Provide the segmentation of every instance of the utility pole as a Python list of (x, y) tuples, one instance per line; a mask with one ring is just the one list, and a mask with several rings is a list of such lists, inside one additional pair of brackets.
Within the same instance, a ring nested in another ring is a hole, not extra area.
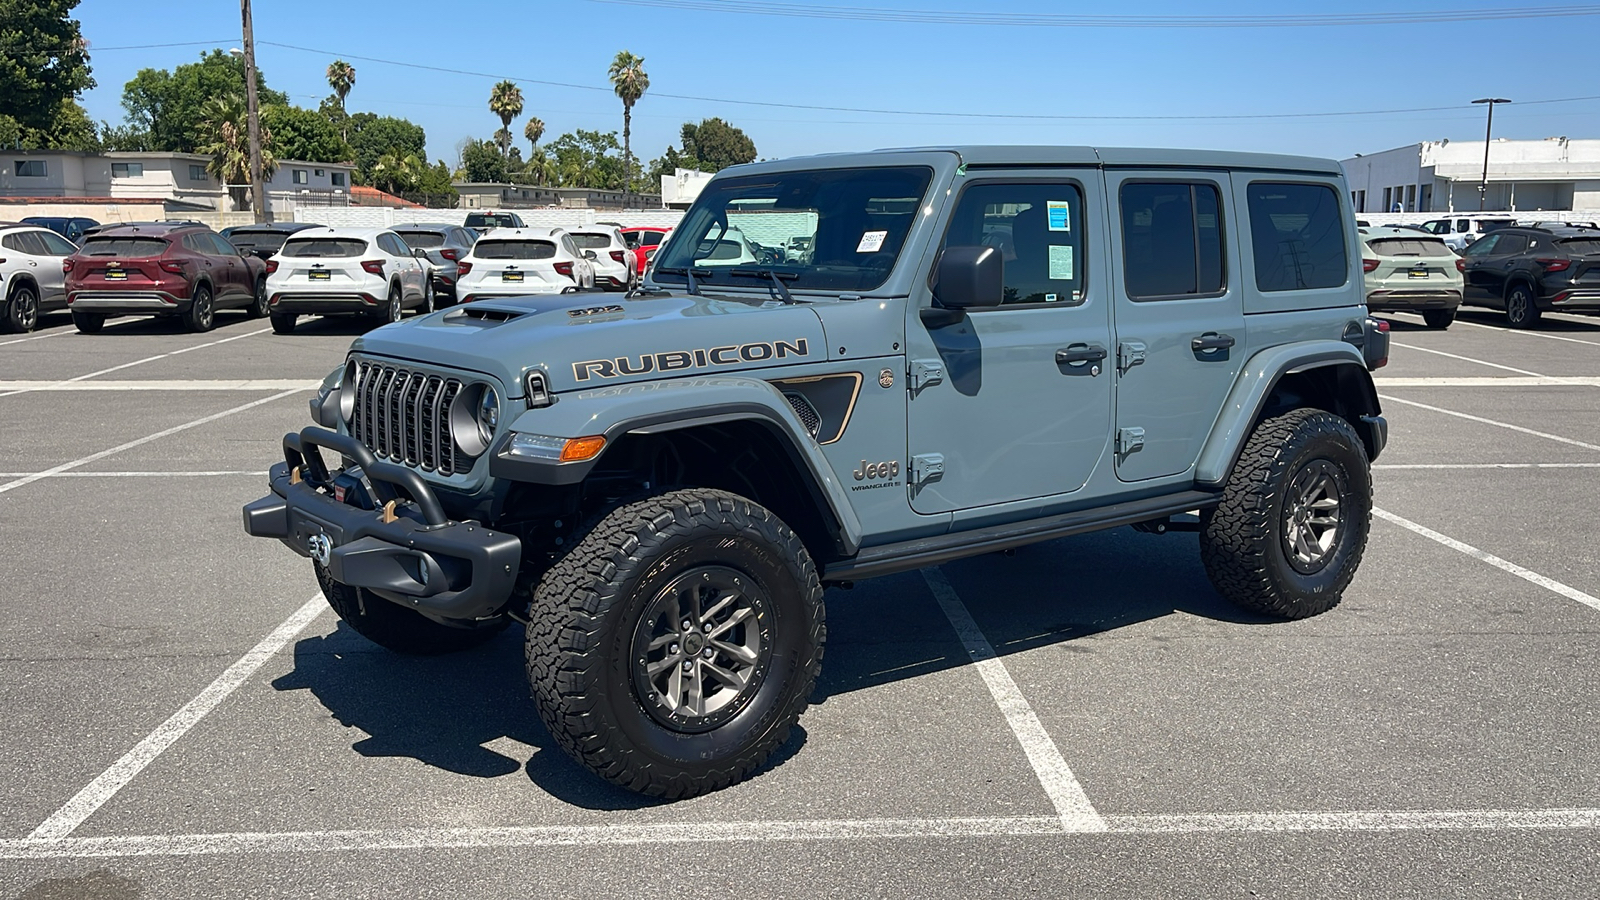
[(243, 58), (245, 65), (249, 157), (254, 217), (257, 223), (271, 222), (270, 199), (266, 196), (262, 159), (259, 114), (251, 5), (251, 0), (241, 0)]
[(1472, 101), (1473, 104), (1487, 104), (1488, 109), (1482, 178), (1479, 187), (1480, 200), (1479, 207), (1480, 213), (1485, 209), (1487, 186), (1487, 176), (1489, 160), (1489, 149), (1492, 136), (1492, 126), (1493, 110), (1496, 104), (1505, 104), (1513, 101), (1502, 98), (1482, 98)]

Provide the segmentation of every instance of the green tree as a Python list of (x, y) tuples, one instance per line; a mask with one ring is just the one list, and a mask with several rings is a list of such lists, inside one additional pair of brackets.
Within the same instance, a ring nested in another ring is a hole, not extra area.
[(273, 134), (272, 149), (276, 158), (328, 163), (349, 161), (352, 157), (352, 151), (333, 124), (318, 112), (294, 106), (268, 106), (260, 110), (261, 125)]
[(376, 115), (369, 112), (359, 112), (349, 116), (349, 143), (356, 168), (355, 179), (359, 184), (370, 185), (374, 166), (381, 156), (391, 151), (398, 151), (403, 155), (414, 155), (423, 159), (426, 149), (426, 135), (423, 128), (403, 118)]
[(391, 150), (379, 158), (373, 168), (373, 186), (389, 193), (413, 192), (417, 189), (422, 173), (427, 168), (423, 160), (413, 154), (405, 154)]
[(618, 53), (611, 64), (608, 73), (614, 92), (622, 101), (624, 109), (622, 186), (630, 182), (632, 160), (631, 151), (631, 112), (634, 105), (649, 89), (649, 78), (643, 67), (644, 59), (625, 50)]
[[(229, 189), (236, 209), (247, 209), (251, 177), (246, 105), (243, 97), (236, 93), (215, 96), (200, 108), (202, 142), (197, 152), (213, 157), (207, 164), (207, 171)], [(263, 177), (268, 177), (277, 169), (277, 162), (271, 151), (272, 135), (264, 122), (261, 127), (261, 157)], [(252, 204), (261, 198), (249, 198)]]
[(752, 140), (740, 129), (719, 118), (713, 117), (702, 121), (698, 124), (684, 123), (680, 132), (684, 156), (693, 159), (701, 170), (714, 173), (730, 166), (755, 161), (758, 151)]
[(602, 132), (579, 129), (572, 133), (561, 135), (543, 148), (553, 159), (553, 184), (611, 190), (618, 190), (623, 186), (624, 168), (622, 159), (614, 154), (620, 147), (615, 132)]
[(523, 112), (523, 96), (519, 88), (512, 81), (506, 80), (498, 83), (493, 87), (488, 105), (492, 112), (499, 117), (502, 123), (502, 129), (495, 134), (503, 156), (509, 157), (511, 142), (510, 123)]
[(523, 134), (530, 143), (532, 152), (537, 152), (539, 141), (545, 132), (545, 123), (537, 117), (530, 116), (524, 127)]
[[(245, 73), (243, 61), (215, 49), (201, 55), (199, 62), (180, 65), (170, 72), (159, 69), (142, 69), (125, 85), (122, 98), (127, 124), (148, 134), (150, 150), (196, 152), (204, 133), (200, 127), (206, 119), (205, 106), (212, 100), (223, 96), (243, 94)], [(257, 69), (258, 100), (261, 106), (288, 105), (287, 95), (267, 88), (263, 74)]]
[(135, 126), (127, 125), (118, 125), (102, 121), (99, 128), (100, 143), (102, 151), (147, 151), (151, 149), (149, 132)]
[(343, 140), (348, 141), (346, 99), (356, 80), (356, 72), (355, 68), (342, 60), (337, 59), (326, 69), (326, 78), (333, 90), (333, 96), (337, 97), (340, 114), (345, 114), (346, 122), (342, 123), (341, 134)]
[(47, 149), (98, 152), (102, 147), (98, 130), (83, 108), (75, 100), (67, 99), (59, 102), (50, 120), (42, 127), (30, 127), (7, 115), (0, 115), (0, 147), (15, 147), (25, 149)]
[(506, 159), (493, 141), (472, 141), (461, 151), (465, 181), (475, 183), (505, 183), (509, 181)]
[(452, 206), (458, 201), (459, 195), (453, 185), (450, 168), (441, 160), (431, 167), (425, 167), (419, 171), (415, 192), (447, 202)]
[(60, 128), (63, 103), (73, 100), (84, 90), (94, 87), (86, 44), (81, 35), (80, 22), (68, 16), (80, 0), (0, 0), (0, 117), (10, 117), (21, 128), (48, 130)]

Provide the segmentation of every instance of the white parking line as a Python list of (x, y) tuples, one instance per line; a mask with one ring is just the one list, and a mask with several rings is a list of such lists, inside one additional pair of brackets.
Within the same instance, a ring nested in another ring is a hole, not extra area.
[(0, 484), (0, 493), (4, 493), (41, 479), (48, 478), (141, 445), (259, 406), (299, 393), (299, 390), (288, 390), (207, 416), (187, 422), (45, 470), (20, 477)]
[(1376, 470), (1427, 470), (1490, 469), (1560, 469), (1583, 468), (1600, 468), (1600, 462), (1595, 463), (1456, 463), (1434, 464), (1375, 464), (1370, 467)]
[(1508, 423), (1498, 421), (1388, 395), (1381, 395), (1382, 399), (1389, 402), (1394, 402), (1416, 407), (1439, 413), (1540, 437), (1567, 444), (1593, 450), (1600, 451), (1600, 446), (1557, 435), (1539, 431)]
[[(1513, 329), (1508, 327), (1487, 325), (1482, 323), (1464, 320), (1458, 317), (1453, 324), (1464, 326), (1517, 334), (1522, 336), (1598, 346), (1600, 342), (1590, 341), (1525, 329)], [(1414, 314), (1407, 314), (1386, 312), (1378, 314), (1383, 317), (1390, 317), (1398, 315), (1404, 315), (1408, 317), (1406, 321), (1422, 322), (1421, 317)], [(1579, 321), (1574, 319), (1565, 318), (1560, 321)], [(1586, 324), (1593, 324), (1594, 320), (1589, 320)]]
[(1058, 813), (1061, 826), (1070, 831), (1104, 831), (1106, 826), (1030, 705), (952, 587), (938, 568), (927, 568), (921, 572), (931, 592), (959, 637), (1033, 768), (1045, 792)]
[(1600, 612), (1600, 599), (1574, 588), (1452, 538), (1380, 508), (1373, 507), (1373, 515), (1514, 575), (1540, 587), (1578, 602)]
[(1525, 377), (1509, 376), (1468, 376), (1464, 377), (1428, 376), (1424, 377), (1395, 377), (1373, 378), (1374, 385), (1379, 388), (1404, 387), (1520, 387), (1543, 386), (1600, 386), (1600, 377), (1585, 376), (1575, 377), (1540, 376)]
[(222, 702), (268, 660), (293, 639), (327, 607), (319, 592), (177, 712), (103, 772), (29, 834), (32, 840), (57, 840), (65, 838), (152, 762)]
[(1496, 368), (1526, 376), (1543, 377), (1538, 373), (1525, 370), (1466, 356), (1398, 342), (1392, 342), (1392, 346), (1437, 355), (1488, 367)]
[[(809, 842), (886, 839), (951, 839), (1020, 836), (1051, 836), (1095, 840), (1093, 833), (1067, 828), (1058, 817), (1029, 817), (815, 820), (481, 827), (117, 836), (55, 839), (0, 839), (0, 859), (105, 858), (435, 849), (636, 846), (739, 842)], [(1105, 833), (1133, 835), (1325, 832), (1588, 830), (1600, 828), (1600, 808), (1557, 808), (1553, 809), (1473, 810), (1317, 811), (1182, 815), (1116, 815), (1104, 817)]]
[[(43, 476), (47, 478), (116, 478), (139, 477), (200, 477), (223, 476), (265, 476), (271, 473), (264, 471), (234, 470), (236, 471), (67, 471)], [(35, 473), (21, 472), (0, 472), (0, 478), (27, 477)]]
[[(268, 327), (245, 333), (148, 357), (56, 382), (48, 382), (49, 385), (59, 385), (84, 381), (102, 375), (189, 352), (214, 346), (265, 333), (272, 330)], [(1, 398), (44, 388), (34, 388), (32, 389), (16, 390), (0, 393)]]
[(12, 393), (36, 392), (131, 391), (251, 391), (312, 390), (320, 385), (320, 381), (299, 379), (203, 380), (159, 380), (87, 381), (74, 379), (69, 381), (0, 381), (0, 391)]
[(70, 329), (63, 329), (42, 334), (37, 334), (26, 337), (13, 339), (0, 342), (0, 346), (4, 346), (54, 337), (68, 333), (73, 333)]

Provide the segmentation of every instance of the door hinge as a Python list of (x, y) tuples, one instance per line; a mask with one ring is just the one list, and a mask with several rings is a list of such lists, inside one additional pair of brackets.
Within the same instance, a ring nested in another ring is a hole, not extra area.
[(911, 367), (908, 378), (908, 388), (912, 393), (916, 393), (926, 387), (942, 382), (944, 377), (944, 365), (941, 360), (916, 359), (911, 361)]
[(942, 478), (944, 470), (944, 458), (942, 454), (932, 453), (912, 455), (909, 470), (909, 479), (912, 484), (921, 484)]
[(1125, 373), (1133, 367), (1142, 364), (1146, 361), (1147, 348), (1145, 343), (1132, 341), (1118, 343), (1117, 362), (1119, 373)]
[(1143, 447), (1145, 442), (1145, 430), (1140, 427), (1125, 427), (1118, 430), (1116, 440), (1116, 452), (1120, 455), (1127, 455), (1137, 451)]

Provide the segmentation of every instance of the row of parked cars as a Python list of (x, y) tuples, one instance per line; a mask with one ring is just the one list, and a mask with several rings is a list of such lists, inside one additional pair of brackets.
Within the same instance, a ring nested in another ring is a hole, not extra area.
[(409, 310), (423, 312), (484, 296), (584, 290), (630, 290), (635, 288), (666, 229), (624, 229), (612, 222), (569, 229), (479, 226), (485, 230), (446, 223), (415, 223), (390, 229), (325, 227), (302, 222), (241, 226), (218, 233), (199, 222), (167, 221), (82, 226), (80, 246), (44, 224), (0, 223), (0, 329), (19, 333), (34, 330), (42, 313), (68, 308), (77, 329), (87, 334), (100, 331), (108, 317), (136, 315), (178, 317), (194, 332), (212, 329), (218, 310), (240, 309), (251, 317), (269, 317), (276, 333), (292, 333), (300, 316), (354, 313), (396, 322)]

